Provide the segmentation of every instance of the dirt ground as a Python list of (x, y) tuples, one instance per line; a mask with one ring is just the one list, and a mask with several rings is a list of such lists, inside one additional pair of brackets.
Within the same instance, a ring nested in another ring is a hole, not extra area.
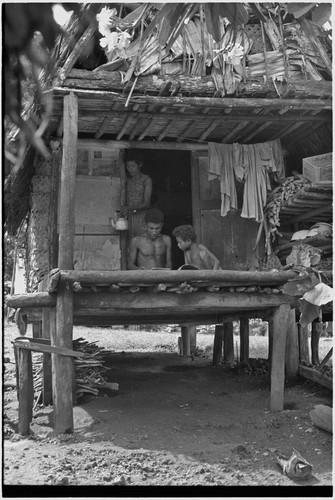
[[(3, 446), (3, 495), (12, 488), (18, 497), (27, 495), (30, 486), (43, 486), (41, 495), (35, 490), (34, 496), (49, 496), (67, 495), (98, 496), (103, 487), (114, 485), (145, 486), (239, 486), (243, 496), (250, 496), (250, 486), (304, 487), (303, 496), (317, 495), (318, 486), (331, 497), (332, 473), (332, 435), (313, 426), (308, 412), (317, 404), (332, 405), (332, 393), (307, 381), (285, 389), (285, 408), (283, 412), (271, 413), (269, 408), (270, 398), (268, 374), (250, 375), (221, 367), (213, 367), (208, 357), (183, 358), (174, 353), (155, 352), (137, 353), (120, 353), (106, 352), (105, 359), (109, 368), (108, 381), (119, 383), (119, 391), (83, 397), (74, 408), (74, 434), (54, 436), (52, 424), (52, 407), (39, 407), (35, 408), (30, 437), (21, 437), (17, 432), (18, 406), (15, 388), (7, 387), (9, 381), (15, 380), (14, 354), (10, 341), (19, 336), (11, 327), (5, 338), (4, 356), (8, 358), (5, 367)], [(290, 457), (294, 448), (314, 467), (310, 478), (300, 481), (293, 481), (284, 474), (276, 459), (280, 455)], [(49, 493), (53, 488), (64, 493)], [(127, 495), (131, 496), (135, 490), (127, 490)], [(274, 496), (281, 496), (282, 488)]]

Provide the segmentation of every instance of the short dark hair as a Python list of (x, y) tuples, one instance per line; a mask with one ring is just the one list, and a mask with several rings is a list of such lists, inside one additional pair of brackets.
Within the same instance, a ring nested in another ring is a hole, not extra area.
[(145, 223), (149, 223), (149, 222), (158, 224), (159, 223), (163, 223), (164, 221), (164, 214), (158, 209), (153, 208), (146, 211), (144, 219), (145, 219)]
[(177, 237), (184, 241), (190, 240), (191, 242), (196, 241), (196, 234), (193, 227), (190, 225), (183, 225), (176, 227), (172, 232), (173, 236)]

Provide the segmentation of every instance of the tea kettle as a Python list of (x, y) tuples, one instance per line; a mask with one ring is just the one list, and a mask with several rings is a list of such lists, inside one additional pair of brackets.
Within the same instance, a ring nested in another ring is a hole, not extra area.
[(116, 210), (114, 214), (114, 218), (111, 219), (111, 224), (114, 229), (118, 231), (123, 231), (128, 229), (128, 221), (126, 217), (120, 217), (120, 210)]

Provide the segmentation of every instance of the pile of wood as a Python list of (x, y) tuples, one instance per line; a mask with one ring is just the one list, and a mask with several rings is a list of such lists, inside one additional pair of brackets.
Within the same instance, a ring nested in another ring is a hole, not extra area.
[[(108, 369), (104, 365), (104, 355), (106, 351), (93, 342), (89, 343), (82, 338), (78, 338), (73, 341), (73, 350), (84, 353), (84, 357), (74, 359), (75, 374), (76, 380), (76, 395), (78, 399), (85, 394), (92, 394), (98, 396), (100, 389), (118, 390), (118, 383), (108, 383), (104, 377)], [(35, 407), (42, 401), (43, 391), (43, 356), (37, 354), (33, 364), (34, 392), (36, 396), (35, 403)]]

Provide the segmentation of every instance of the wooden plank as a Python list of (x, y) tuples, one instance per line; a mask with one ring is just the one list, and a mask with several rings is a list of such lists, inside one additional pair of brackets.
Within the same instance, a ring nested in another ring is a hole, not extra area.
[[(52, 378), (51, 355), (46, 350), (44, 355), (43, 353), (43, 404), (46, 406), (52, 403)], [(51, 310), (48, 308), (43, 308), (42, 313), (42, 334), (44, 339), (50, 339), (50, 320)], [(36, 343), (32, 345), (42, 345)]]
[(223, 359), (225, 366), (232, 366), (234, 363), (234, 347), (233, 326), (233, 322), (227, 322), (229, 323), (224, 323), (223, 327), (224, 333)]
[[(53, 400), (54, 430), (56, 434), (61, 433), (73, 433), (73, 399), (74, 367), (73, 358), (57, 354), (52, 354), (53, 380)], [(73, 294), (72, 289), (67, 282), (60, 282), (57, 295), (56, 316), (56, 330), (51, 329), (51, 345), (55, 347), (63, 347), (72, 350), (73, 314)]]
[(188, 326), (183, 326), (182, 324), (181, 328), (182, 346), (182, 347), (183, 356), (190, 356), (191, 353), (190, 348), (190, 330)]
[(317, 366), (320, 362), (319, 357), (319, 342), (321, 334), (322, 324), (318, 321), (314, 320), (312, 323), (311, 334), (311, 350), (312, 364)]
[(133, 115), (129, 116), (128, 115), (119, 133), (116, 138), (118, 142), (120, 140), (125, 133), (129, 125), (134, 119)]
[(58, 233), (57, 229), (58, 203), (58, 196), (60, 172), (62, 157), (62, 152), (61, 141), (50, 141), (50, 145), (52, 150), (52, 166), (50, 184), (50, 196), (49, 217), (49, 221), (48, 225), (49, 229), (49, 240), (48, 244), (49, 252), (49, 265), (51, 269), (57, 267), (58, 253)]
[(309, 341), (309, 334), (307, 326), (303, 328), (299, 323), (298, 327), (299, 349), (299, 361), (310, 365)]
[(244, 363), (247, 364), (249, 363), (249, 318), (247, 317), (243, 317), (243, 315), (240, 319), (240, 363)]
[[(126, 174), (124, 160), (124, 151), (120, 149), (119, 154), (120, 183), (121, 187), (120, 202), (122, 206), (126, 205)], [(120, 264), (122, 270), (127, 270), (127, 258), (128, 236), (128, 231), (120, 231), (119, 233), (120, 251), (121, 255)]]
[(78, 104), (76, 95), (71, 94), (64, 97), (64, 126), (63, 153), (61, 174), (60, 189), (59, 220), (59, 238), (58, 267), (62, 269), (73, 269), (74, 230), (75, 220), (75, 193), (76, 171), (77, 159), (78, 111)]
[(32, 420), (33, 412), (33, 404), (34, 392), (33, 383), (32, 360), (31, 352), (23, 349), (18, 349), (18, 361), (19, 365), (18, 372), (18, 388), (19, 410), (18, 432), (22, 435), (27, 435), (30, 431), (30, 424)]
[(177, 142), (179, 142), (183, 141), (186, 136), (192, 132), (197, 125), (198, 124), (198, 120), (192, 120), (190, 124), (189, 123), (183, 132), (178, 138), (177, 136)]
[(223, 355), (223, 347), (224, 329), (223, 324), (222, 324), (215, 325), (214, 343), (213, 346), (213, 364), (214, 366), (218, 366), (222, 363)]
[(298, 374), (329, 389), (329, 390), (333, 390), (333, 379), (319, 372), (313, 368), (308, 367), (301, 365), (299, 365), (298, 372)]
[(316, 368), (317, 371), (320, 371), (327, 363), (332, 356), (333, 354), (333, 346), (328, 352), (327, 354), (322, 361)]
[(275, 311), (273, 317), (273, 343), (272, 356), (271, 379), (271, 385), (270, 408), (272, 412), (284, 410), (284, 391), (285, 369), (285, 350), (287, 331), (290, 314), (290, 306), (287, 304), (281, 304)]
[(96, 138), (94, 139), (99, 139), (105, 132), (107, 129), (109, 124), (112, 119), (112, 116), (108, 115), (106, 116), (105, 116), (101, 123), (101, 124), (94, 137)]
[(198, 140), (200, 142), (204, 141), (210, 133), (214, 131), (216, 127), (220, 125), (219, 124), (217, 121), (213, 121), (202, 133), (199, 137)]
[(296, 321), (296, 313), (295, 309), (290, 310), (290, 315), (288, 325), (286, 344), (285, 361), (285, 376), (288, 382), (291, 383), (295, 382), (298, 373), (299, 359), (298, 331)]
[(229, 140), (246, 127), (249, 123), (249, 121), (242, 121), (228, 133), (223, 137), (221, 138), (221, 142), (224, 143), (228, 142)]
[[(159, 135), (157, 139), (158, 142), (162, 141), (162, 139), (166, 136), (169, 131), (174, 125), (175, 123), (175, 119), (171, 119), (173, 120), (170, 120), (166, 127), (163, 130)], [(177, 149), (177, 144), (175, 149)], [(165, 143), (164, 146), (165, 148)]]
[(25, 349), (31, 351), (37, 352), (58, 354), (64, 356), (68, 356), (72, 357), (81, 358), (85, 356), (85, 354), (81, 352), (68, 349), (64, 347), (57, 347), (41, 343), (27, 342), (23, 342), (19, 340), (15, 344), (21, 349)]

